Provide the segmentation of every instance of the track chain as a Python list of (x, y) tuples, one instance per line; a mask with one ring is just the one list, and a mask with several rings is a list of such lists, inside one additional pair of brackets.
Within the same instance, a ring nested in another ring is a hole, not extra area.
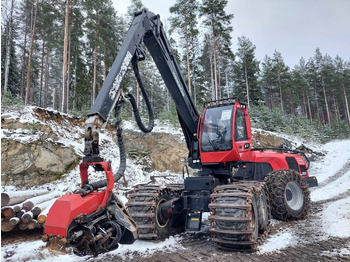
[(179, 197), (179, 196), (183, 190), (184, 186), (183, 184), (169, 184), (165, 186), (157, 184), (146, 184), (142, 185), (138, 185), (127, 195), (128, 199), (126, 206), (130, 215), (134, 220), (138, 227), (139, 239), (151, 240), (162, 239), (168, 236), (170, 233), (169, 229), (171, 225), (165, 227), (161, 227), (158, 225), (156, 215), (157, 205), (162, 198), (172, 199)]
[[(265, 178), (265, 182), (267, 186), (267, 192), (270, 198), (270, 203), (272, 215), (274, 218), (285, 221), (298, 220), (303, 219), (308, 216), (311, 208), (309, 186), (305, 179), (297, 172), (293, 170), (274, 170)], [(299, 186), (303, 193), (303, 202), (302, 212), (299, 214), (294, 214), (292, 211), (288, 210), (287, 203), (285, 199), (285, 195), (286, 187), (289, 182), (296, 182)]]
[[(264, 182), (237, 182), (227, 185), (218, 186), (214, 189), (209, 206), (211, 213), (209, 217), (210, 225), (210, 231), (212, 236), (212, 240), (218, 248), (241, 251), (256, 251), (258, 245), (262, 243), (268, 234), (268, 230), (265, 230), (262, 234), (258, 235), (257, 221), (254, 220), (259, 218), (258, 205), (259, 201), (257, 200), (265, 186)], [(256, 214), (255, 216), (253, 208), (254, 202), (256, 205)]]

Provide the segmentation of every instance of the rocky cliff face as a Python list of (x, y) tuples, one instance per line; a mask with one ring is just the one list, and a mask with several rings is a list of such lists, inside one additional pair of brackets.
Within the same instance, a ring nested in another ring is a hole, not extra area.
[[(1, 117), (2, 129), (1, 144), (1, 169), (2, 177), (1, 181), (2, 185), (29, 186), (46, 183), (59, 178), (62, 175), (68, 172), (78, 164), (81, 158), (72, 145), (72, 143), (65, 143), (65, 137), (64, 132), (77, 132), (77, 129), (72, 128), (74, 124), (79, 124), (79, 120), (51, 111), (35, 108), (33, 111), (22, 114), (3, 114)], [(81, 139), (81, 134), (75, 134), (77, 138)]]

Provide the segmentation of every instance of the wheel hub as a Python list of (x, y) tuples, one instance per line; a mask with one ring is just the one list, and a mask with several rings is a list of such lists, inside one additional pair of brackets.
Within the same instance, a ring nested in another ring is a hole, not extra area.
[(304, 201), (304, 196), (302, 191), (297, 183), (293, 181), (291, 181), (286, 185), (285, 196), (288, 207), (294, 210), (298, 210), (302, 208)]

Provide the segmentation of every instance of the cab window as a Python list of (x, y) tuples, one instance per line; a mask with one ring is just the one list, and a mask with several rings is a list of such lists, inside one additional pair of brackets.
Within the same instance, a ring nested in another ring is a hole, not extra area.
[(245, 118), (244, 111), (238, 109), (236, 110), (235, 125), (235, 140), (238, 141), (243, 141), (248, 140), (247, 134), (246, 123)]
[(225, 151), (232, 150), (232, 125), (233, 105), (224, 106), (209, 108), (206, 110), (204, 119), (203, 124), (201, 136), (201, 148), (203, 152), (221, 151)]

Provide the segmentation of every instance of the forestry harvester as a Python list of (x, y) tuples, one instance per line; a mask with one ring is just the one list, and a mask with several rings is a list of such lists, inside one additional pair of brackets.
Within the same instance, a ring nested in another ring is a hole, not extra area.
[[(309, 186), (317, 186), (317, 179), (308, 175), (309, 160), (302, 152), (278, 148), (252, 148), (252, 137), (247, 105), (234, 98), (206, 102), (202, 115), (198, 113), (191, 98), (158, 15), (144, 9), (135, 15), (124, 41), (109, 73), (95, 101), (88, 114), (86, 125), (84, 157), (80, 165), (81, 187), (73, 194), (68, 194), (58, 199), (49, 212), (45, 226), (43, 239), (53, 248), (62, 248), (70, 244), (77, 254), (97, 254), (115, 249), (119, 243), (132, 243), (137, 239), (163, 239), (176, 229), (191, 231), (200, 231), (203, 212), (209, 212), (211, 240), (219, 248), (239, 250), (256, 250), (259, 234), (264, 235), (269, 223), (270, 214), (281, 220), (303, 219), (310, 209)], [(143, 46), (147, 47), (175, 103), (179, 119), (188, 148), (188, 164), (191, 168), (199, 170), (196, 176), (186, 177), (183, 184), (174, 184), (162, 185), (153, 183), (135, 186), (128, 196), (126, 209), (113, 192), (113, 185), (123, 176), (126, 166), (126, 157), (120, 124), (120, 109), (126, 101), (131, 102), (137, 124), (143, 132), (151, 132), (154, 122), (152, 109), (138, 70), (138, 63), (145, 59), (146, 53)], [(99, 154), (99, 133), (113, 109), (115, 109), (118, 144), (120, 149), (120, 168), (114, 175), (110, 163), (102, 159)], [(149, 123), (146, 127), (141, 121), (134, 97), (121, 91), (121, 82), (131, 62), (134, 71), (146, 104), (149, 116)], [(106, 179), (91, 183), (88, 178), (88, 166), (105, 172)]]

